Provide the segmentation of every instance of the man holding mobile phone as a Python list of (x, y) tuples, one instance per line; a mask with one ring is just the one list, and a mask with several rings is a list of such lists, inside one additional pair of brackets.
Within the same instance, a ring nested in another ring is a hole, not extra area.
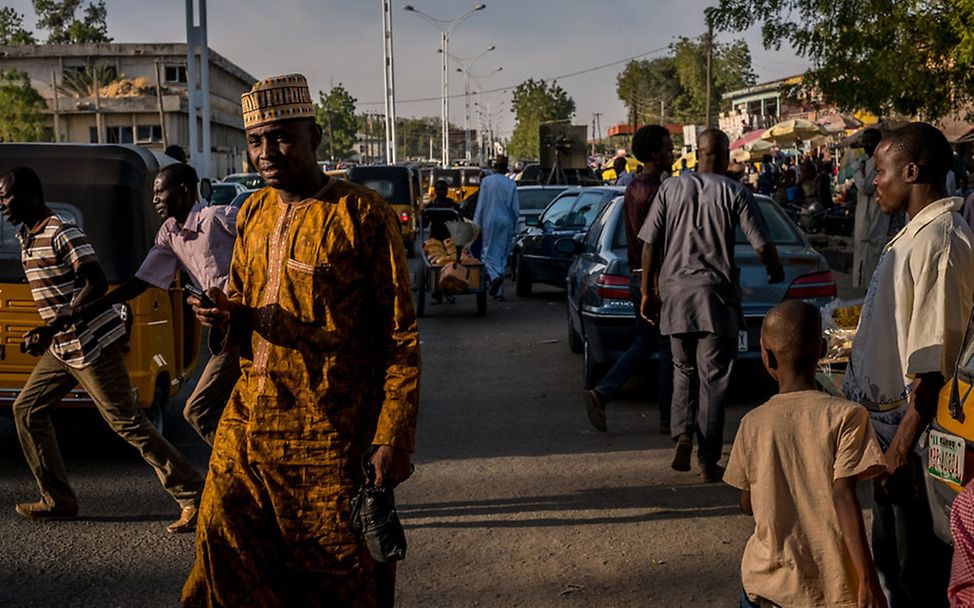
[[(134, 299), (151, 287), (168, 290), (179, 270), (185, 271), (193, 283), (185, 287), (188, 293), (201, 294), (211, 288), (226, 289), (236, 232), (237, 208), (227, 205), (203, 207), (198, 201), (198, 176), (191, 166), (179, 163), (167, 166), (160, 171), (153, 185), (153, 204), (157, 212), (165, 221), (156, 236), (154, 245), (134, 277), (105, 296), (75, 312), (77, 316), (85, 317), (110, 306)], [(232, 389), (240, 375), (239, 352), (235, 349), (228, 349), (209, 357), (198, 383), (185, 404), (183, 413), (186, 420), (208, 444), (212, 445), (217, 426)]]

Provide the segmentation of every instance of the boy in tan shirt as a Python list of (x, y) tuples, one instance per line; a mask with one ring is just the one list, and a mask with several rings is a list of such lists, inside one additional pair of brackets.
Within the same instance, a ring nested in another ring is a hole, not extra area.
[(741, 510), (755, 518), (755, 530), (745, 547), (741, 567), (743, 586), (741, 606), (772, 606), (887, 607), (867, 542), (856, 489), (857, 481), (879, 475), (884, 469), (882, 452), (863, 406), (816, 391), (815, 370), (824, 349), (820, 314), (813, 305), (790, 300), (769, 311), (762, 328), (761, 343), (763, 364), (779, 384), (779, 394), (742, 418), (723, 481), (741, 490)]

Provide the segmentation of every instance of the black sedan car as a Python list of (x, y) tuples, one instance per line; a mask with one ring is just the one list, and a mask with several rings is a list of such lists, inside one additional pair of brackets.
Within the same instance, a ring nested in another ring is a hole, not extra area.
[[(585, 234), (570, 240), (564, 238), (554, 246), (561, 251), (574, 251), (576, 255), (567, 276), (568, 335), (570, 349), (583, 353), (583, 380), (586, 388), (592, 388), (600, 379), (604, 372), (632, 343), (637, 315), (629, 295), (629, 272), (622, 196), (617, 196), (605, 208)], [(735, 260), (740, 272), (740, 282), (746, 327), (738, 337), (739, 358), (755, 359), (760, 357), (759, 342), (761, 325), (766, 314), (775, 305), (786, 299), (804, 299), (820, 306), (829, 302), (837, 293), (835, 279), (824, 256), (812, 248), (803, 232), (790, 220), (777, 203), (765, 196), (757, 196), (756, 201), (785, 267), (785, 281), (769, 286), (765, 268), (739, 228), (735, 245)]]
[(519, 297), (530, 296), (534, 282), (560, 287), (565, 286), (565, 278), (573, 259), (572, 254), (556, 250), (555, 243), (561, 239), (572, 238), (585, 233), (599, 214), (611, 200), (625, 192), (623, 187), (600, 186), (567, 189), (550, 203), (536, 220), (528, 220), (526, 231), (515, 239), (514, 260), (516, 292)]

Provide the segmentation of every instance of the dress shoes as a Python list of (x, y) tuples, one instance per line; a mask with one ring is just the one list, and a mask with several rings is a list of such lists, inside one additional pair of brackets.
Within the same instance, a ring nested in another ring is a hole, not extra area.
[(187, 533), (195, 531), (198, 517), (198, 507), (194, 505), (193, 506), (183, 507), (179, 519), (171, 524), (167, 526), (167, 531), (174, 534), (181, 533)]
[(78, 511), (77, 506), (69, 507), (62, 507), (52, 506), (40, 501), (32, 503), (21, 503), (16, 505), (15, 509), (18, 514), (26, 519), (37, 520), (47, 520), (54, 521), (75, 519)]
[(673, 460), (671, 466), (673, 470), (684, 472), (692, 470), (690, 463), (693, 445), (692, 435), (688, 433), (683, 433), (678, 437), (674, 452)]
[(722, 481), (725, 468), (715, 464), (711, 464), (709, 465), (702, 465), (700, 476), (702, 482), (707, 483), (716, 483)]
[(600, 395), (594, 390), (586, 390), (583, 395), (585, 403), (587, 416), (594, 428), (601, 432), (607, 432), (605, 404)]

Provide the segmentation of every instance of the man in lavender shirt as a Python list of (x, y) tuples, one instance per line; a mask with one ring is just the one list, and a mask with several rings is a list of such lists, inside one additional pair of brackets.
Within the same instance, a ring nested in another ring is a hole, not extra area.
[[(195, 285), (205, 291), (213, 286), (226, 291), (236, 231), (235, 226), (238, 209), (228, 205), (204, 207), (198, 203), (198, 176), (191, 166), (179, 163), (164, 167), (155, 178), (153, 189), (153, 206), (165, 221), (156, 236), (154, 245), (134, 277), (100, 299), (91, 303), (78, 312), (78, 316), (87, 316), (98, 310), (133, 299), (152, 287), (168, 290), (180, 269), (185, 271)], [(208, 444), (212, 445), (218, 422), (232, 390), (240, 375), (239, 351), (229, 350), (210, 357), (194, 390), (185, 403), (184, 417)]]

